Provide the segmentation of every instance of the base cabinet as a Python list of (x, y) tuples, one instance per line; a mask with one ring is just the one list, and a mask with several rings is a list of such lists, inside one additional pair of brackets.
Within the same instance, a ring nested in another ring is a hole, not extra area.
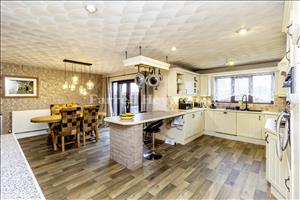
[(175, 139), (176, 142), (183, 145), (197, 138), (203, 134), (204, 128), (205, 119), (205, 115), (204, 111), (195, 111), (197, 112), (189, 113), (183, 115), (184, 120), (184, 124), (181, 130), (175, 127), (169, 128), (165, 127), (167, 126), (162, 126), (160, 132), (157, 137), (160, 139), (164, 140), (166, 136), (167, 137), (170, 138)]
[(264, 126), (263, 121), (263, 115), (259, 114), (237, 113), (237, 135), (251, 138), (259, 139), (263, 139), (262, 132), (262, 127)]
[(277, 156), (276, 149), (276, 137), (275, 135), (270, 133), (266, 133), (266, 138), (265, 136), (266, 144), (266, 178), (271, 185), (274, 192), (274, 196), (275, 196), (280, 199), (281, 198), (289, 198), (290, 183), (289, 172), (288, 160), (286, 152), (284, 152), (281, 162)]
[(236, 114), (235, 112), (219, 111), (206, 111), (205, 118), (205, 130), (223, 133), (234, 135), (236, 135)]

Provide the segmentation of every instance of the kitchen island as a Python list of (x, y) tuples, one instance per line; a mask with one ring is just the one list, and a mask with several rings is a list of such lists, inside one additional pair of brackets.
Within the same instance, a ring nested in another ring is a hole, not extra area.
[(110, 123), (110, 157), (117, 162), (127, 167), (128, 169), (135, 170), (143, 166), (143, 124), (149, 122), (181, 116), (190, 113), (199, 111), (201, 109), (193, 109), (191, 110), (187, 110), (165, 111), (155, 111), (144, 113), (140, 113), (135, 115), (133, 120), (129, 121), (121, 121), (119, 116), (107, 117), (103, 120)]

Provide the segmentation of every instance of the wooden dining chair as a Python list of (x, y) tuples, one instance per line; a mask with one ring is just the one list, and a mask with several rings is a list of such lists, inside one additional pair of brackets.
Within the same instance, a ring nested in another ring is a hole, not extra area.
[(86, 136), (88, 135), (92, 138), (93, 133), (95, 135), (94, 139), (95, 137), (96, 142), (98, 142), (99, 135), (98, 126), (98, 117), (99, 107), (98, 105), (96, 106), (84, 106), (83, 109), (82, 129), (82, 135), (83, 145), (87, 144), (86, 143)]
[[(72, 144), (77, 142), (77, 147), (80, 147), (80, 131), (81, 115), (80, 110), (81, 112), (81, 107), (70, 107), (68, 108), (62, 108), (60, 112), (62, 117), (61, 125), (60, 128), (55, 130), (54, 132), (56, 137), (55, 141), (57, 141), (57, 137), (61, 138), (61, 144), (57, 145), (61, 147), (62, 152), (66, 151), (65, 150), (65, 145)], [(65, 142), (65, 137), (66, 137), (69, 136), (67, 137), (72, 139), (71, 140), (67, 142)], [(74, 140), (74, 136), (75, 134), (75, 138)]]
[(66, 104), (51, 104), (50, 107), (50, 111), (51, 115), (60, 115), (61, 113), (60, 114), (61, 109), (66, 107)]

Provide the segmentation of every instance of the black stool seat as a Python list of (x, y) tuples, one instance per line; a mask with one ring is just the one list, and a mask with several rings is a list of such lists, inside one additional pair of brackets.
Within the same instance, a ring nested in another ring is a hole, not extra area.
[(144, 128), (144, 132), (153, 134), (152, 135), (152, 150), (149, 152), (145, 154), (144, 153), (144, 158), (150, 160), (156, 160), (161, 158), (162, 156), (162, 155), (156, 152), (155, 149), (155, 133), (158, 133), (160, 131), (160, 127), (162, 126), (164, 122), (163, 120), (159, 120), (151, 123)]

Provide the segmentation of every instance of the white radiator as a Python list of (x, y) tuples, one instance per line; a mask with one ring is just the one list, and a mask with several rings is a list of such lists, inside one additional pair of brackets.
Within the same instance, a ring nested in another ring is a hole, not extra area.
[(17, 111), (13, 111), (12, 114), (12, 133), (18, 133), (34, 131), (39, 130), (46, 129), (48, 128), (48, 124), (46, 123), (31, 123), (31, 118), (41, 116), (45, 116), (50, 115), (50, 109), (40, 109), (38, 110), (31, 110)]

